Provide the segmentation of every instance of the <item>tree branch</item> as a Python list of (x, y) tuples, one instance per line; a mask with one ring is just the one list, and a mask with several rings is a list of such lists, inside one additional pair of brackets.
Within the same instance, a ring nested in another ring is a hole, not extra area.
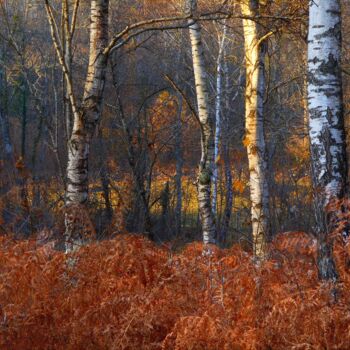
[(188, 98), (182, 90), (178, 86), (170, 76), (166, 75), (165, 74), (165, 79), (169, 82), (174, 90), (178, 92), (185, 101), (195, 119), (198, 123), (200, 127), (202, 127), (200, 122), (199, 117), (195, 109), (192, 105)]
[(77, 15), (80, 2), (80, 0), (76, 0), (74, 4), (74, 6), (71, 25), (70, 32), (71, 39), (74, 35), (75, 29), (76, 27)]
[(63, 55), (63, 50), (59, 38), (58, 34), (57, 29), (51, 7), (48, 0), (45, 0), (45, 6), (50, 27), (51, 35), (54, 45), (57, 56), (65, 77), (69, 98), (71, 105), (74, 117), (79, 118), (78, 108), (75, 97), (72, 84), (71, 77), (67, 64)]

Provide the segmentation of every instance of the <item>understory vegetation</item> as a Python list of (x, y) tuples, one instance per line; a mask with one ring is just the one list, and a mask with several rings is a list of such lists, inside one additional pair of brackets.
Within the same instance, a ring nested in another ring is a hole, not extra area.
[(68, 255), (53, 249), (54, 242), (27, 240), (17, 241), (8, 236), (0, 237), (0, 349), (46, 349), (241, 349), (348, 349), (350, 345), (350, 311), (348, 305), (350, 294), (350, 246), (337, 236), (334, 253), (340, 280), (337, 286), (319, 281), (316, 260), (316, 240), (302, 232), (293, 232), (278, 235), (269, 247), (269, 258), (260, 265), (255, 263), (251, 253), (243, 250), (239, 245), (223, 250), (213, 246), (210, 254), (203, 255), (203, 243), (192, 243), (175, 252), (171, 244), (158, 246), (139, 235), (122, 234), (113, 239), (87, 245), (75, 253)]
[(350, 47), (350, 0), (0, 0), (0, 350), (350, 350), (350, 183), (349, 179)]

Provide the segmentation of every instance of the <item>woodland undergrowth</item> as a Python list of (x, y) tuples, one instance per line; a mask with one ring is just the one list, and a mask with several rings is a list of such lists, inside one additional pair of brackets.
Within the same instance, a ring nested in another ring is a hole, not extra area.
[(141, 236), (125, 234), (113, 239), (87, 245), (75, 253), (74, 264), (68, 262), (71, 257), (53, 249), (52, 242), (40, 245), (34, 240), (16, 241), (8, 236), (0, 236), (0, 349), (14, 350), (37, 349), (179, 349), (350, 349), (350, 245), (345, 244), (340, 238), (336, 240), (334, 251), (340, 278), (335, 297), (332, 291), (333, 286), (319, 282), (315, 260), (316, 241), (302, 232), (279, 234), (269, 248), (269, 258), (259, 266), (255, 264), (250, 253), (245, 252), (238, 245), (224, 251), (214, 247), (212, 256), (202, 256), (203, 245), (199, 243), (188, 244), (181, 252), (173, 253), (170, 246), (157, 246)]

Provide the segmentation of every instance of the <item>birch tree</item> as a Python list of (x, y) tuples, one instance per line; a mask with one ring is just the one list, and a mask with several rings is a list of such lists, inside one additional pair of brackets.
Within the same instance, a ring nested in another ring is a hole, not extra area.
[[(62, 43), (63, 55), (66, 63), (67, 71), (71, 77), (72, 69), (73, 58), (72, 49), (72, 42), (75, 30), (77, 18), (78, 10), (80, 4), (80, 0), (75, 0), (73, 8), (72, 15), (70, 9), (70, 4), (68, 0), (62, 0), (62, 22), (61, 26), (62, 38)], [(67, 140), (71, 134), (72, 124), (72, 116), (70, 102), (65, 79), (63, 74), (63, 105), (65, 121), (66, 130), (66, 134)]]
[(223, 26), (223, 31), (222, 35), (218, 37), (219, 46), (219, 50), (217, 60), (216, 86), (215, 114), (215, 130), (214, 153), (214, 162), (213, 179), (213, 183), (212, 206), (214, 215), (216, 216), (217, 210), (217, 195), (218, 173), (218, 169), (217, 164), (219, 156), (219, 150), (221, 134), (222, 116), (222, 97), (223, 83), (222, 85), (224, 71), (223, 67), (227, 32), (227, 27), (225, 22)]
[[(222, 221), (220, 227), (220, 231), (218, 237), (221, 244), (224, 245), (226, 240), (231, 220), (233, 203), (233, 181), (231, 169), (230, 152), (230, 146), (233, 140), (232, 134), (230, 131), (233, 125), (236, 130), (236, 125), (237, 121), (236, 118), (232, 118), (231, 107), (232, 104), (236, 104), (240, 93), (240, 88), (239, 87), (243, 71), (240, 67), (239, 69), (239, 74), (237, 78), (235, 86), (233, 87), (230, 80), (230, 73), (228, 64), (228, 60), (225, 60), (223, 64), (223, 75), (225, 82), (225, 87), (224, 102), (222, 105), (222, 115), (221, 119), (222, 125), (222, 155), (224, 163), (225, 182), (226, 186), (225, 197), (225, 206), (222, 217)], [(230, 96), (230, 92), (234, 90), (234, 96)]]
[[(265, 87), (264, 74), (264, 63), (266, 47), (264, 41), (265, 37), (260, 37), (259, 32), (258, 24), (254, 21), (250, 19), (243, 19), (243, 26), (245, 46), (246, 72), (245, 115), (245, 124), (246, 132), (244, 143), (247, 149), (249, 168), (249, 177), (251, 208), (251, 214), (253, 245), (254, 254), (258, 258), (263, 258), (265, 254), (265, 246), (266, 236), (268, 232), (269, 198), (267, 180), (266, 146), (264, 132), (264, 122), (263, 103)], [(243, 16), (250, 17), (254, 17), (258, 14), (259, 0), (244, 0), (241, 5), (241, 9)]]
[(341, 13), (339, 0), (312, 0), (309, 5), (308, 65), (308, 99), (309, 121), (309, 132), (311, 151), (314, 194), (314, 202), (317, 226), (316, 230), (319, 236), (318, 263), (320, 278), (328, 280), (335, 280), (337, 276), (332, 255), (332, 247), (327, 236), (332, 229), (330, 224), (335, 213), (326, 214), (327, 208), (332, 200), (343, 198), (347, 185), (347, 166), (342, 91), (341, 64)]
[[(206, 244), (211, 243), (215, 243), (216, 230), (214, 217), (211, 204), (211, 183), (213, 173), (214, 153), (214, 125), (213, 120), (209, 110), (209, 102), (207, 82), (207, 74), (205, 69), (204, 54), (202, 45), (201, 30), (200, 24), (193, 19), (189, 19), (189, 29), (192, 53), (193, 67), (195, 81), (199, 120), (201, 129), (201, 158), (200, 162), (197, 182), (198, 190), (199, 209), (202, 226), (203, 236), (203, 242)], [(194, 14), (197, 10), (197, 0), (186, 0), (186, 14)]]
[[(48, 0), (46, 0), (45, 4), (55, 48), (65, 77), (66, 86), (73, 115), (73, 123), (72, 132), (68, 144), (67, 184), (66, 193), (66, 206), (82, 205), (86, 204), (88, 197), (88, 161), (90, 149), (90, 144), (98, 121), (101, 115), (103, 93), (105, 84), (105, 79), (107, 67), (107, 54), (105, 50), (108, 44), (108, 16), (109, 0), (91, 0), (90, 18), (89, 61), (87, 75), (85, 82), (83, 98), (80, 106), (78, 106), (73, 89), (73, 84), (71, 72), (62, 47), (59, 38), (54, 19), (53, 11)], [(84, 239), (79, 232), (75, 232), (74, 220), (73, 216), (66, 214), (66, 234), (67, 239), (66, 250), (68, 251), (73, 250), (83, 243)]]

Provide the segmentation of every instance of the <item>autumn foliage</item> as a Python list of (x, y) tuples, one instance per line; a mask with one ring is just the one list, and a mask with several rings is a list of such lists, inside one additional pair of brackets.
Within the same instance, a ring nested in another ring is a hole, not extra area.
[(335, 246), (335, 255), (341, 280), (336, 292), (328, 285), (318, 281), (315, 260), (316, 241), (305, 234), (296, 232), (279, 235), (270, 248), (269, 259), (259, 266), (253, 260), (251, 255), (237, 246), (227, 250), (220, 250), (214, 247), (211, 255), (202, 255), (203, 245), (195, 242), (187, 246), (180, 252), (174, 253), (170, 246), (157, 246), (141, 236), (121, 235), (115, 239), (91, 244), (82, 248), (72, 257), (53, 249), (50, 243), (39, 246), (36, 241), (16, 241), (6, 236), (0, 237), (0, 349), (167, 349), (350, 349), (350, 312), (349, 308), (350, 288), (349, 260), (350, 248), (339, 239)]

